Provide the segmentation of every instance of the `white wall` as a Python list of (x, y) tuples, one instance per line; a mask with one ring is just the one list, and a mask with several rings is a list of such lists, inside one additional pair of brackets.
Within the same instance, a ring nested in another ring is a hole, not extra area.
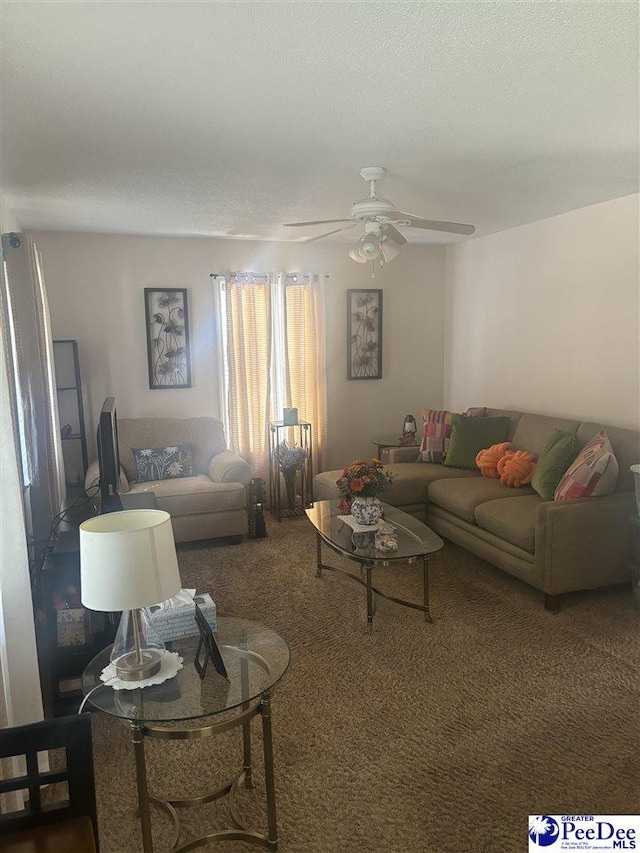
[[(211, 272), (239, 271), (323, 271), (331, 276), (326, 285), (327, 329), (327, 380), (329, 399), (327, 468), (336, 468), (357, 457), (375, 453), (370, 439), (380, 433), (400, 434), (405, 413), (417, 415), (419, 407), (443, 405), (444, 337), (444, 248), (409, 245), (372, 280), (370, 265), (359, 265), (347, 257), (348, 245), (273, 243), (203, 238), (135, 237), (112, 235), (43, 232), (34, 235), (42, 256), (55, 338), (76, 338), (79, 344), (88, 430), (93, 436), (96, 416), (106, 395), (116, 396), (119, 416), (170, 415), (186, 416), (219, 415), (218, 365)], [(187, 287), (192, 354), (192, 389), (150, 390), (148, 384), (143, 288)], [(346, 349), (346, 290), (350, 288), (383, 288), (383, 378), (379, 380), (347, 380)], [(94, 449), (90, 438), (90, 456)]]
[(471, 405), (486, 405), (579, 418), (624, 427), (640, 427), (639, 195), (634, 195), (584, 208), (511, 230), (446, 247), (446, 287), (445, 404), (456, 412)]

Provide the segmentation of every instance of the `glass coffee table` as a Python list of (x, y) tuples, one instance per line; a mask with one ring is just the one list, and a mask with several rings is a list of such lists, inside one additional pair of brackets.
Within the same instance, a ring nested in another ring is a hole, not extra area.
[[(339, 517), (344, 514), (339, 508), (339, 500), (316, 501), (305, 513), (316, 529), (317, 539), (317, 577), (321, 577), (324, 569), (346, 576), (366, 587), (367, 603), (367, 630), (371, 633), (376, 600), (378, 596), (410, 608), (423, 612), (426, 621), (432, 622), (429, 605), (428, 556), (444, 547), (444, 541), (422, 522), (395, 507), (383, 503), (385, 522), (392, 524), (396, 531), (398, 542), (397, 551), (377, 551), (373, 541), (362, 547), (355, 547), (352, 527)], [(422, 567), (422, 603), (398, 598), (382, 591), (372, 583), (372, 571), (379, 567), (392, 567), (421, 561)], [(323, 563), (322, 555), (323, 544), (340, 555), (360, 565), (360, 574)]]

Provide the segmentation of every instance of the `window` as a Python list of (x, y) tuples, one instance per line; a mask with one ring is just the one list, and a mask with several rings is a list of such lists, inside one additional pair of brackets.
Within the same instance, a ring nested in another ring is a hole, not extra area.
[(269, 274), (237, 273), (216, 278), (220, 331), (223, 400), (222, 411), (230, 447), (245, 456), (256, 476), (267, 477), (267, 435), (269, 420), (281, 420), (283, 407), (292, 406), (298, 409), (300, 419), (312, 423), (314, 459), (320, 461), (326, 431), (325, 331), (324, 314), (324, 276), (319, 274)]

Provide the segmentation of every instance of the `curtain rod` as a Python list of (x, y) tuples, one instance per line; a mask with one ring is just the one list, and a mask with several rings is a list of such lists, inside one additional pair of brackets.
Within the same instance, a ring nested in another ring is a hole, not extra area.
[[(232, 278), (248, 280), (254, 280), (259, 279), (267, 281), (268, 279), (268, 274), (258, 274), (251, 272), (241, 273), (210, 273), (209, 277), (213, 279), (222, 278)], [(284, 274), (285, 278), (295, 281), (299, 279), (308, 280), (312, 277), (315, 281), (320, 277), (316, 274), (302, 273), (291, 273), (289, 274)], [(324, 274), (323, 279), (330, 279), (330, 274)]]

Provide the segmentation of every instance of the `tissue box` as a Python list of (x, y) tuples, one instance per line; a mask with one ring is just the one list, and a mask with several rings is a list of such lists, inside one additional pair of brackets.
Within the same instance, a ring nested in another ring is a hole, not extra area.
[[(199, 634), (199, 630), (195, 621), (195, 605), (186, 603), (178, 607), (161, 610), (149, 610), (149, 620), (161, 641), (165, 642)], [(194, 600), (198, 605), (213, 632), (217, 629), (217, 617), (216, 606), (208, 592), (194, 595)]]

